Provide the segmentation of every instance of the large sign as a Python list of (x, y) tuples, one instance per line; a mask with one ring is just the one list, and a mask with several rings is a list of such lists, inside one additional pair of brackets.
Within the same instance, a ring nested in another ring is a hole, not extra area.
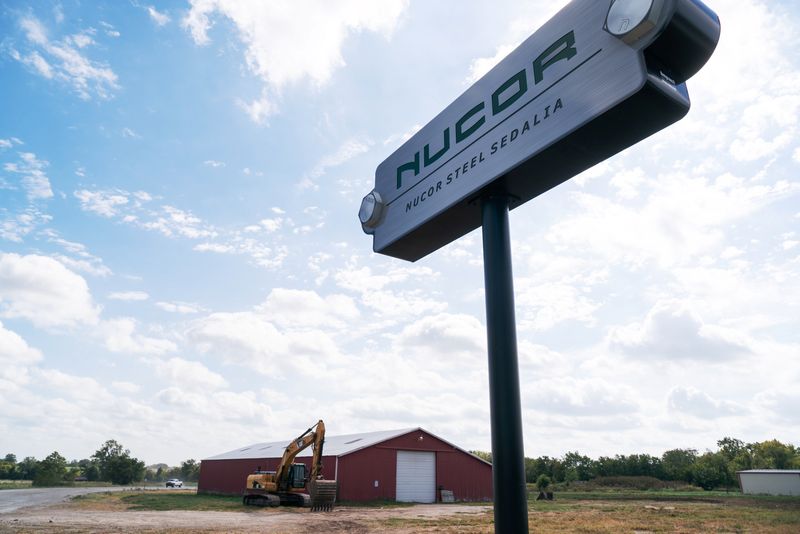
[(691, 103), (684, 82), (708, 60), (719, 37), (719, 18), (698, 0), (575, 0), (570, 3), (377, 167), (374, 190), (364, 197), (359, 214), (364, 232), (373, 235), (373, 251), (413, 262), (481, 225), (479, 198), (496, 190), (512, 196), (513, 208), (685, 116)]

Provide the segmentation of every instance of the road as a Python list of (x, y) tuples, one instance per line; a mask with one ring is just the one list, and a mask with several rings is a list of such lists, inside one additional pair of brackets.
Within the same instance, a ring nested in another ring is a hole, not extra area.
[[(130, 490), (160, 490), (165, 488), (151, 486), (147, 487), (114, 486), (110, 487), (69, 487), (47, 488), (11, 489), (0, 491), (0, 514), (9, 513), (25, 507), (56, 504), (78, 495), (99, 492)], [(185, 489), (193, 491), (197, 488), (191, 487)]]

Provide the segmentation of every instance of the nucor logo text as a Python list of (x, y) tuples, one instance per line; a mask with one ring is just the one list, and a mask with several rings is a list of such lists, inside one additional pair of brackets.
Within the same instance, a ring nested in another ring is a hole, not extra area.
[[(533, 61), (533, 86), (543, 81), (545, 70), (560, 60), (568, 60), (576, 55), (574, 31), (570, 31), (551, 45)], [(499, 114), (511, 106), (528, 91), (528, 71), (526, 67), (505, 80), (491, 95), (491, 112), (492, 116)], [(465, 113), (456, 123), (454, 127), (456, 144), (463, 142), (480, 129), (486, 121), (485, 102), (481, 102)], [(422, 152), (422, 168), (430, 166), (447, 153), (451, 146), (451, 133), (449, 126), (444, 129), (442, 135), (443, 147), (431, 155), (430, 143), (425, 145)], [(404, 172), (413, 171), (414, 177), (420, 173), (420, 152), (416, 151), (413, 160), (398, 166), (396, 172), (396, 189), (402, 189), (402, 176)]]

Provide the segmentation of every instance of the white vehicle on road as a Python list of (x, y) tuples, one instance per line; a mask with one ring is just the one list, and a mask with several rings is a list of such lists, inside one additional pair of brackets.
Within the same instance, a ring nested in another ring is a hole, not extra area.
[(183, 483), (180, 479), (169, 479), (166, 483), (166, 487), (171, 488), (177, 487), (180, 488), (182, 487)]

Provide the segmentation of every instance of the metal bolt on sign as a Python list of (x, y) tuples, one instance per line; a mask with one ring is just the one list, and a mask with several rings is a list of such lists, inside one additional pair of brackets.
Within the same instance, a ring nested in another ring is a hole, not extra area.
[(719, 41), (720, 24), (718, 16), (699, 0), (573, 0), (378, 166), (373, 190), (364, 197), (358, 215), (364, 232), (373, 236), (374, 252), (414, 262), (480, 226), (483, 232), (492, 440), (495, 532), (516, 534), (527, 532), (527, 509), (508, 212), (592, 166), (683, 118), (691, 106), (685, 82), (707, 62)]

